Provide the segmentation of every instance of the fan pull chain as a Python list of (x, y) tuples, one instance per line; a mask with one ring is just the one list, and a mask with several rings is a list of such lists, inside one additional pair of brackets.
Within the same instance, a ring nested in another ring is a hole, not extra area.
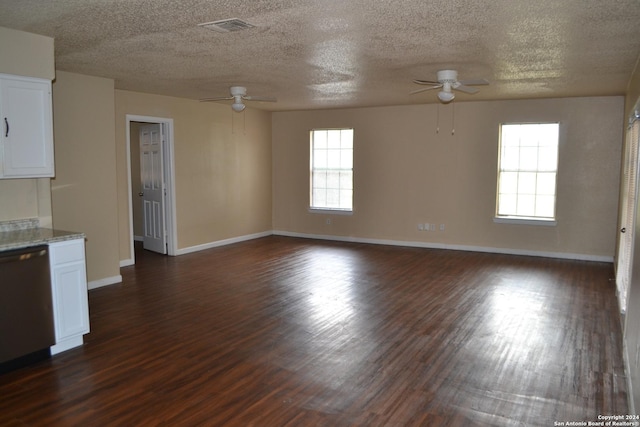
[(452, 127), (451, 134), (454, 135), (455, 133), (455, 104), (453, 104), (452, 107)]
[(439, 134), (439, 116), (440, 104), (437, 104), (437, 115), (436, 130), (436, 134)]

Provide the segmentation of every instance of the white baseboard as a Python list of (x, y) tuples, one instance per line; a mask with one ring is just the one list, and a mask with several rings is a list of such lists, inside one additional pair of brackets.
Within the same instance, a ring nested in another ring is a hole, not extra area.
[(122, 276), (120, 275), (116, 275), (118, 276), (114, 276), (88, 282), (88, 288), (89, 290), (122, 282)]
[(131, 259), (120, 260), (119, 265), (121, 268), (124, 267), (130, 266), (135, 264), (135, 260), (133, 258), (129, 258)]
[(278, 230), (274, 230), (272, 234), (284, 236), (349, 242), (412, 247), (436, 249), (457, 250), (500, 254), (519, 255), (588, 261), (607, 262), (613, 262), (613, 256), (600, 256), (584, 254), (523, 250), (507, 248), (500, 248), (462, 245), (454, 245), (426, 242), (408, 241), (362, 238), (347, 236), (322, 235), (299, 233)]
[(272, 235), (273, 233), (269, 231), (264, 232), (241, 236), (208, 243), (189, 247), (176, 250), (176, 255), (182, 255), (186, 254), (200, 251), (213, 248), (255, 239)]
[[(556, 252), (524, 250), (508, 248), (485, 247), (466, 245), (455, 245), (427, 242), (409, 241), (363, 238), (348, 236), (325, 235), (301, 233), (278, 230), (268, 231), (221, 240), (184, 248), (177, 250), (175, 254), (177, 256), (258, 238), (274, 235), (314, 239), (385, 245), (438, 249), (455, 250), (502, 254), (531, 256), (564, 259), (603, 262), (614, 262), (613, 256), (600, 256), (587, 254)], [(120, 260), (120, 267), (130, 266), (135, 263), (134, 259)]]
[(134, 236), (133, 240), (136, 241), (144, 241), (144, 237), (143, 236), (139, 236), (135, 235)]

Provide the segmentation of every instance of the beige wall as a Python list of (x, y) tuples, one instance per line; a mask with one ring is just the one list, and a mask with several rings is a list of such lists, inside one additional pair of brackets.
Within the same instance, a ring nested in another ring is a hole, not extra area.
[[(412, 242), (433, 245), (507, 249), (511, 251), (555, 253), (609, 259), (614, 255), (615, 245), (624, 99), (619, 97), (455, 103), (448, 105), (427, 105), (299, 112), (279, 112), (273, 114), (273, 147), (274, 229), (279, 232)], [(494, 223), (497, 160), (498, 126), (501, 122), (561, 121), (558, 186), (557, 227)], [(328, 215), (309, 213), (309, 129), (326, 127), (354, 127), (354, 212), (352, 216), (332, 215), (330, 224), (325, 223)], [(417, 223), (445, 224), (445, 231), (418, 231)]]
[(248, 108), (242, 113), (233, 113), (229, 105), (206, 103), (184, 99), (116, 90), (116, 119), (118, 195), (118, 202), (120, 229), (120, 260), (130, 259), (129, 210), (126, 152), (126, 114), (171, 119), (174, 124), (174, 146), (175, 188), (177, 227), (177, 249), (184, 249), (271, 230), (271, 113)]
[(0, 66), (0, 73), (11, 74), (52, 80), (55, 78), (54, 55), (54, 39), (49, 37), (29, 33), (11, 29), (0, 27)]
[(51, 182), (53, 214), (53, 223), (56, 228), (85, 232), (87, 237), (86, 248), (88, 281), (103, 284), (119, 281), (118, 232), (114, 119), (114, 84), (113, 80), (58, 71), (53, 88), (56, 176)]
[[(0, 27), (0, 73), (26, 76), (53, 80), (55, 76), (54, 63), (54, 42), (52, 38)], [(41, 226), (47, 227), (51, 225), (51, 205), (50, 186), (48, 177), (40, 179), (18, 179), (0, 180), (0, 221), (39, 217)]]

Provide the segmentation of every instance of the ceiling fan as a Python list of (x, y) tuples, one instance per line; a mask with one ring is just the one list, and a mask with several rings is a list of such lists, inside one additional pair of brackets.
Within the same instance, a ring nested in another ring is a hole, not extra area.
[(455, 95), (451, 90), (456, 90), (471, 94), (477, 93), (479, 89), (470, 86), (483, 85), (489, 85), (488, 81), (484, 79), (460, 80), (457, 80), (457, 70), (439, 70), (437, 73), (437, 81), (419, 80), (414, 80), (413, 82), (420, 85), (428, 85), (429, 87), (410, 92), (411, 95), (429, 90), (443, 88), (438, 94), (439, 100), (444, 103), (448, 103), (454, 99)]
[(248, 96), (247, 93), (246, 87), (238, 86), (231, 86), (230, 89), (230, 96), (209, 98), (200, 99), (201, 102), (207, 102), (229, 100), (233, 100), (232, 109), (237, 112), (242, 112), (246, 107), (243, 101), (252, 101), (273, 102), (277, 102), (276, 98), (268, 97)]

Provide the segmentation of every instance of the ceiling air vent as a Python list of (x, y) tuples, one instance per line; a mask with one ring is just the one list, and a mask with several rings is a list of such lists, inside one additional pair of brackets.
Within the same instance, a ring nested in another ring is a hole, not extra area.
[(232, 18), (206, 23), (198, 24), (198, 26), (219, 32), (234, 32), (252, 28), (255, 26), (236, 18)]

